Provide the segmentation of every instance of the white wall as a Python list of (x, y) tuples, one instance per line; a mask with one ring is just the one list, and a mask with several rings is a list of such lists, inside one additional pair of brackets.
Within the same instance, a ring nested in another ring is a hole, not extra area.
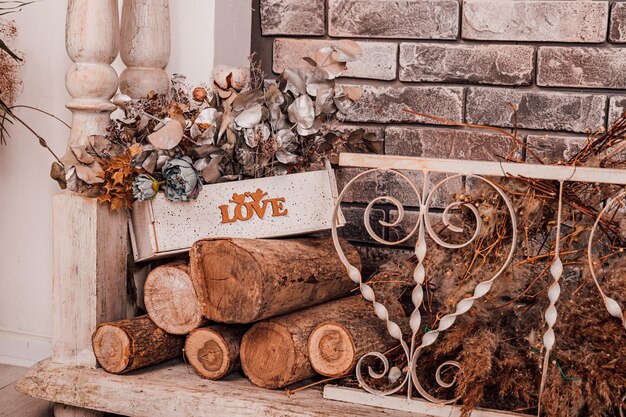
[[(51, 196), (59, 190), (48, 174), (52, 158), (25, 129), (16, 126), (11, 129), (12, 136), (7, 146), (0, 146), (0, 362), (27, 366), (50, 355), (51, 306)], [(251, 0), (172, 0), (171, 5), (172, 33), (172, 54), (168, 71), (186, 74), (190, 82), (209, 81), (213, 63), (246, 64), (250, 48)], [(64, 29), (66, 2), (62, 0), (44, 0), (28, 7), (14, 17), (21, 32), (13, 47), (23, 52), (26, 60), (20, 75), (25, 85), (17, 103), (31, 105), (53, 113), (69, 123), (72, 115), (63, 106), (69, 99), (64, 83), (65, 72), (70, 63), (64, 49)], [(46, 139), (56, 153), (63, 155), (69, 130), (60, 123), (27, 110), (20, 110), (15, 113), (23, 118)], [(117, 61), (114, 66), (119, 70), (124, 66)], [(237, 12), (224, 12), (230, 8)]]

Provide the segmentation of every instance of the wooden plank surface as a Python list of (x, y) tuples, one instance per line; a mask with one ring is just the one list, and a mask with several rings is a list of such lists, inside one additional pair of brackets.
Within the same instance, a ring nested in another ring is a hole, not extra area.
[(15, 390), (15, 382), (28, 370), (25, 368), (4, 365), (0, 365), (0, 416), (25, 417), (53, 417), (52, 408), (50, 402), (32, 398), (20, 393)]
[(134, 315), (135, 311), (134, 305), (128, 296), (126, 270), (128, 249), (127, 234), (127, 216), (125, 211), (112, 212), (109, 207), (98, 203), (96, 199), (82, 196), (65, 191), (54, 195), (53, 200), (53, 339), (52, 347), (53, 359), (57, 362), (96, 367), (96, 360), (93, 354), (91, 337), (97, 325), (103, 322), (119, 320)]
[(103, 370), (68, 366), (46, 360), (34, 366), (16, 385), (20, 392), (39, 398), (80, 407), (136, 417), (168, 417), (209, 416), (250, 417), (254, 416), (283, 417), (345, 417), (350, 416), (363, 417), (383, 414), (390, 417), (427, 417), (413, 412), (386, 410), (367, 406), (342, 403), (323, 399), (321, 390), (311, 389), (299, 392), (289, 397), (285, 391), (266, 390), (254, 386), (241, 376), (233, 375), (221, 381), (202, 380), (178, 360), (122, 376), (107, 374)]
[[(348, 403), (383, 407), (390, 409), (408, 411), (416, 413), (427, 413), (427, 415), (435, 417), (460, 417), (462, 414), (459, 406), (445, 405), (434, 404), (425, 400), (417, 399), (413, 399), (409, 400), (401, 396), (382, 396), (374, 395), (360, 389), (336, 386), (332, 385), (327, 385), (324, 389), (324, 398), (347, 402)], [(477, 408), (471, 414), (472, 417), (532, 417), (529, 415)]]

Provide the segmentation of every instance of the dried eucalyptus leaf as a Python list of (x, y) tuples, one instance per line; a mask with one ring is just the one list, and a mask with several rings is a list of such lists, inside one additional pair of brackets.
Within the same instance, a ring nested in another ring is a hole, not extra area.
[(348, 39), (344, 39), (337, 42), (335, 47), (336, 51), (334, 55), (334, 59), (340, 62), (353, 62), (359, 60), (362, 56), (363, 52), (361, 46), (356, 42)]
[(211, 159), (210, 157), (205, 157), (207, 158), (202, 158), (195, 161), (194, 161), (193, 165), (196, 170), (200, 172), (209, 165), (209, 163)]
[(208, 184), (214, 183), (219, 179), (221, 175), (220, 164), (224, 156), (219, 155), (212, 158), (206, 167), (202, 169), (201, 174), (204, 181)]
[(157, 148), (168, 150), (175, 148), (181, 142), (184, 133), (183, 128), (179, 122), (175, 120), (170, 120), (159, 130), (149, 135), (148, 136), (148, 141)]
[(307, 75), (306, 70), (299, 68), (294, 69), (290, 67), (289, 69), (285, 69), (281, 76), (287, 83), (284, 91), (291, 91), (294, 95), (298, 96), (306, 93)]
[(303, 57), (302, 59), (310, 65), (314, 67), (318, 66), (317, 65), (317, 62), (312, 58), (308, 57)]
[(85, 147), (86, 146), (75, 146), (77, 147), (72, 147), (70, 148), (76, 157), (78, 161), (82, 163), (87, 165), (92, 164), (95, 160), (87, 151)]
[(101, 135), (91, 135), (88, 139), (92, 149), (96, 154), (98, 156), (101, 158), (105, 157), (107, 152), (109, 149), (111, 144), (109, 140), (105, 137)]
[(293, 154), (282, 149), (279, 149), (276, 153), (276, 159), (281, 163), (289, 165), (297, 163), (299, 159), (297, 155)]
[(218, 112), (216, 108), (207, 108), (202, 110), (199, 114), (194, 121), (194, 125), (212, 125), (215, 121), (216, 116)]
[(152, 174), (156, 171), (156, 168), (158, 156), (156, 152), (150, 152), (141, 165), (141, 167), (149, 173)]
[(235, 122), (239, 127), (244, 128), (252, 128), (257, 125), (261, 121), (263, 113), (262, 110), (262, 106), (259, 104), (255, 104), (241, 112), (235, 119)]
[(299, 135), (304, 136), (308, 136), (313, 135), (319, 132), (321, 128), (323, 123), (320, 119), (315, 119), (313, 124), (314, 125), (309, 128), (305, 128), (299, 124), (297, 126), (297, 131)]
[(193, 159), (197, 159), (206, 157), (221, 150), (222, 149), (218, 147), (213, 145), (203, 145), (205, 146), (200, 146), (192, 148), (186, 154)]
[(241, 94), (233, 101), (232, 106), (233, 110), (238, 112), (256, 105), (261, 105), (264, 101), (264, 96), (263, 92), (259, 89), (253, 89), (255, 90), (250, 90)]
[(355, 86), (343, 86), (343, 90), (345, 94), (349, 99), (353, 101), (357, 101), (362, 97), (363, 91), (361, 87)]
[(307, 94), (299, 97), (289, 106), (288, 110), (289, 118), (292, 123), (297, 123), (299, 127), (307, 129), (311, 128), (315, 120), (315, 113), (314, 104), (311, 98)]
[(103, 178), (104, 172), (102, 168), (98, 162), (94, 161), (93, 163), (87, 166), (85, 165), (77, 165), (75, 166), (77, 177), (89, 185), (99, 184), (104, 182)]
[(341, 62), (335, 59), (335, 49), (332, 47), (326, 47), (321, 49), (315, 54), (314, 59), (317, 64), (318, 69), (324, 70), (327, 75), (327, 79), (331, 80), (336, 78), (346, 71), (347, 65), (345, 62)]
[(65, 175), (65, 170), (64, 166), (57, 162), (53, 162), (51, 166), (50, 177), (57, 182), (61, 189), (67, 189), (67, 181)]

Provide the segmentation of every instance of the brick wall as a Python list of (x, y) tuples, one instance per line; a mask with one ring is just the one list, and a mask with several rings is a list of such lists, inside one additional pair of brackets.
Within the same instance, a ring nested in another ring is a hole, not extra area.
[[(515, 125), (510, 104), (517, 106), (520, 137), (541, 157), (554, 161), (567, 157), (584, 141), (586, 130), (604, 127), (626, 108), (626, 3), (609, 1), (503, 0), (256, 0), (252, 47), (263, 60), (266, 71), (276, 73), (288, 66), (303, 65), (302, 56), (338, 39), (351, 38), (362, 44), (364, 53), (361, 62), (351, 65), (343, 83), (365, 84), (363, 99), (347, 114), (347, 123), (364, 125), (385, 140), (385, 153), (434, 157), (496, 160), (508, 153), (511, 144), (497, 135), (440, 126), (403, 112), (405, 106), (453, 121), (483, 124), (509, 128)], [(402, 187), (393, 187), (387, 178), (376, 178), (348, 197), (352, 204), (346, 209), (349, 219), (360, 215), (371, 191), (383, 191), (393, 188), (402, 194)], [(353, 237), (366, 240), (367, 251), (376, 252), (377, 248), (368, 246), (363, 229), (351, 230)], [(377, 214), (388, 219), (395, 214), (384, 206)], [(521, 156), (532, 162), (532, 157), (523, 152)]]

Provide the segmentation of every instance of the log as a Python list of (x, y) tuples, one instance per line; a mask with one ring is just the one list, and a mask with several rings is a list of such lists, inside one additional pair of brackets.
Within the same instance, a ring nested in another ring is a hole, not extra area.
[[(359, 359), (365, 354), (372, 352), (382, 353), (399, 345), (399, 341), (390, 336), (387, 330), (386, 323), (378, 318), (371, 308), (371, 314), (366, 314), (360, 317), (352, 317), (348, 314), (340, 319), (319, 324), (310, 335), (308, 343), (308, 352), (310, 361), (313, 368), (319, 374), (330, 377), (338, 377), (351, 374), (354, 370)], [(410, 331), (407, 319), (396, 321), (403, 330), (404, 334), (409, 335)]]
[(141, 368), (159, 363), (179, 356), (184, 346), (184, 337), (167, 334), (153, 323), (148, 316), (144, 315), (139, 317), (100, 325), (96, 330), (92, 339), (94, 353), (100, 365), (108, 372), (116, 374), (126, 373)]
[(149, 273), (144, 286), (144, 300), (148, 316), (158, 327), (171, 334), (184, 335), (208, 323), (203, 316), (202, 307), (199, 301), (190, 276), (187, 263), (181, 262), (176, 262), (157, 267)]
[[(366, 316), (373, 309), (372, 305), (365, 300), (359, 295), (332, 302), (255, 324), (243, 337), (240, 351), (242, 370), (256, 386), (275, 389), (297, 382), (315, 375), (315, 371), (309, 360), (307, 342), (312, 331), (321, 323), (338, 320), (354, 314), (358, 317)], [(390, 315), (401, 309), (398, 304), (390, 309)]]
[[(331, 238), (300, 238), (277, 240), (251, 239), (207, 239), (195, 243), (190, 252), (191, 275), (206, 318), (223, 323), (250, 323), (305, 308), (348, 295), (357, 286), (348, 276), (336, 252)], [(347, 241), (342, 241), (342, 246), (351, 264), (360, 269), (361, 263), (357, 251)]]
[(185, 354), (188, 361), (199, 376), (212, 380), (218, 380), (240, 369), (239, 351), (242, 337), (247, 329), (247, 326), (230, 326), (214, 325), (197, 329), (191, 332), (188, 336), (185, 343)]

